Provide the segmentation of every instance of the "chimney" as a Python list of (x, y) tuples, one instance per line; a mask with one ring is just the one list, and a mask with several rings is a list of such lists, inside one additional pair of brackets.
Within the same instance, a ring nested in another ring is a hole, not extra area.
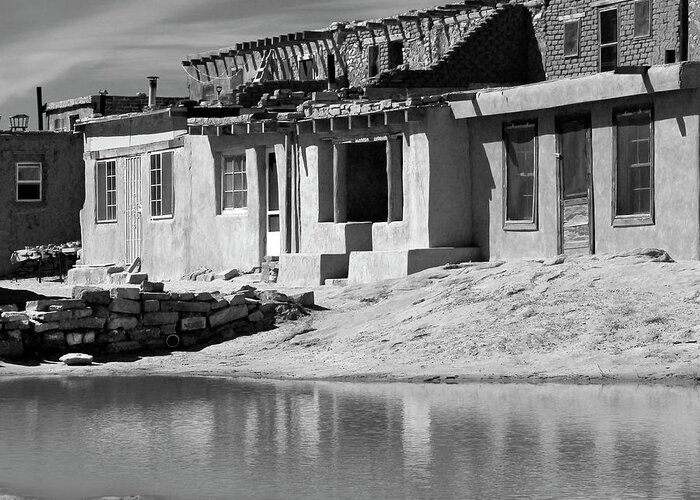
[(36, 87), (37, 111), (37, 129), (41, 132), (43, 129), (43, 115), (45, 110), (45, 106), (43, 102), (42, 87)]
[(157, 88), (157, 84), (158, 76), (149, 76), (147, 78), (149, 82), (148, 105), (149, 109), (156, 109)]

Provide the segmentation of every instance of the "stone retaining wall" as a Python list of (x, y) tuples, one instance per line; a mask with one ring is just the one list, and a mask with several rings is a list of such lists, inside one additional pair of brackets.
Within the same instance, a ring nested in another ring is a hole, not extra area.
[(47, 299), (27, 302), (25, 311), (18, 311), (15, 306), (0, 306), (0, 358), (42, 357), (70, 352), (81, 352), (95, 354), (115, 354), (189, 347), (217, 340), (226, 340), (270, 328), (277, 319), (295, 319), (305, 314), (304, 306), (313, 305), (313, 292), (292, 297), (273, 291), (259, 291), (248, 285), (232, 295), (224, 295), (217, 292), (165, 292), (163, 283), (144, 282), (141, 286), (121, 286), (108, 289), (80, 286), (73, 287), (73, 299)]

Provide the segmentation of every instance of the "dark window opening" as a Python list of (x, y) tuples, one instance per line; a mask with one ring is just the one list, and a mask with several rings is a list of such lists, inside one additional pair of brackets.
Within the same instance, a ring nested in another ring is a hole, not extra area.
[(379, 46), (368, 46), (368, 73), (370, 78), (379, 75)]
[(364, 143), (353, 143), (347, 145), (347, 169), (346, 173), (347, 199), (347, 222), (386, 222), (388, 218), (387, 152), (387, 141), (376, 141)]
[(313, 59), (311, 58), (299, 59), (299, 77), (301, 81), (311, 81), (315, 79), (315, 75), (313, 63)]
[(634, 9), (634, 37), (640, 37), (649, 36), (651, 32), (650, 13), (650, 0), (635, 0)]
[(80, 115), (71, 115), (69, 118), (70, 127), (70, 131), (75, 131), (75, 126), (80, 117), (78, 116)]
[(504, 131), (504, 137), (506, 153), (506, 222), (535, 223), (536, 185), (536, 127), (534, 123), (507, 126)]
[(674, 50), (665, 50), (665, 62), (666, 64), (675, 63), (676, 61), (676, 51)]
[(617, 171), (616, 216), (635, 215), (651, 215), (653, 206), (653, 156), (652, 143), (651, 112), (647, 110), (639, 112), (617, 115)]
[(403, 64), (404, 61), (403, 56), (403, 41), (394, 41), (389, 43), (388, 48), (388, 57), (389, 69), (394, 69)]
[(331, 54), (327, 55), (327, 73), (328, 83), (336, 83), (336, 69), (335, 56)]
[(618, 64), (618, 15), (617, 8), (600, 12), (599, 22), (600, 50), (599, 59), (600, 71), (602, 72), (614, 70)]
[(576, 20), (574, 21), (566, 22), (564, 25), (564, 57), (575, 57), (579, 55), (579, 44), (580, 22)]

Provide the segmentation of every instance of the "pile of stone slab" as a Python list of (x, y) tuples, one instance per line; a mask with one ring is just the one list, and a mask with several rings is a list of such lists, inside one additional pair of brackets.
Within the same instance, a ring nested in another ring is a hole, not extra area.
[(115, 354), (189, 347), (214, 341), (222, 341), (268, 329), (278, 320), (293, 320), (307, 313), (305, 308), (313, 305), (313, 292), (290, 297), (276, 291), (256, 289), (246, 285), (235, 293), (226, 295), (218, 292), (165, 292), (163, 283), (144, 282), (139, 286), (116, 286), (109, 289), (86, 286), (74, 286), (71, 299), (48, 299), (27, 302), (26, 311), (18, 311), (15, 306), (0, 306), (0, 357), (46, 356), (71, 352), (85, 352), (97, 354)]

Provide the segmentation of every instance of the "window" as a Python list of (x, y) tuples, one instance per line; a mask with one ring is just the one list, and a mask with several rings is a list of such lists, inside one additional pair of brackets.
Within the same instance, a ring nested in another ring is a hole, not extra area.
[(370, 78), (379, 75), (379, 47), (374, 45), (368, 47), (368, 74)]
[(232, 157), (225, 157), (223, 161), (224, 163), (222, 170), (222, 193), (221, 197), (222, 203), (222, 211), (247, 208), (247, 180), (245, 156), (241, 155)]
[(617, 66), (618, 56), (618, 24), (617, 9), (611, 9), (600, 12), (599, 21), (599, 35), (600, 39), (599, 52), (599, 67), (601, 72), (614, 70)]
[(629, 113), (621, 113), (616, 116), (617, 134), (617, 157), (615, 179), (616, 188), (614, 208), (614, 225), (632, 225), (653, 223), (654, 198), (653, 193), (653, 148), (651, 110), (642, 110)]
[(151, 204), (151, 218), (161, 218), (172, 217), (173, 213), (173, 151), (158, 153), (150, 155), (150, 182)]
[(518, 124), (508, 125), (504, 128), (505, 165), (504, 179), (505, 183), (505, 218), (504, 229), (536, 230), (536, 203), (537, 143), (536, 138), (537, 132), (535, 123)]
[(71, 115), (69, 118), (70, 127), (70, 131), (75, 131), (75, 127), (77, 122), (80, 118), (79, 115)]
[(327, 75), (328, 83), (336, 83), (336, 67), (335, 56), (331, 54), (327, 55)]
[(389, 43), (388, 57), (389, 63), (389, 69), (394, 69), (403, 64), (403, 41), (393, 41)]
[(55, 118), (53, 121), (53, 130), (59, 131), (64, 129), (65, 125), (64, 118)]
[(315, 79), (315, 73), (314, 69), (313, 60), (311, 57), (307, 57), (299, 59), (299, 77), (301, 81), (310, 81)]
[(580, 25), (580, 21), (578, 20), (570, 21), (564, 23), (564, 57), (577, 57), (579, 53)]
[(116, 222), (117, 218), (116, 185), (116, 162), (112, 160), (110, 161), (103, 161), (97, 162), (96, 177), (97, 222)]
[(18, 163), (16, 166), (16, 201), (25, 202), (33, 202), (42, 200), (42, 163)]
[(635, 0), (634, 7), (634, 37), (643, 37), (651, 35), (650, 10), (650, 0)]

